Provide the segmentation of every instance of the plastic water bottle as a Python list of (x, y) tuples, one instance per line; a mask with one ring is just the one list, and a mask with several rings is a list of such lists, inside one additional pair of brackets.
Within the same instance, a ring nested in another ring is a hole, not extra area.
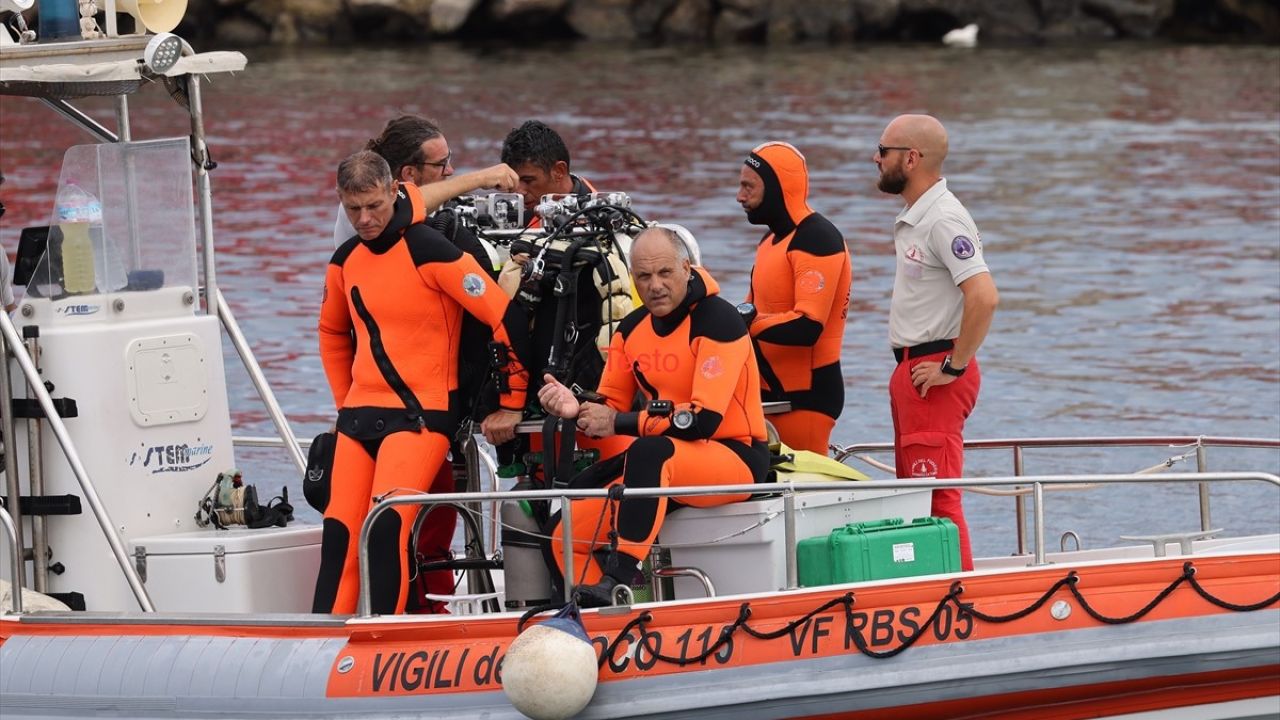
[(94, 262), (94, 250), (90, 236), (90, 226), (102, 227), (102, 208), (99, 200), (73, 182), (69, 182), (59, 191), (56, 201), (56, 219), (63, 236), (62, 254), (63, 258), (64, 290), (70, 295), (91, 293), (95, 291), (96, 281)]
[(38, 0), (38, 40), (43, 41), (51, 41), (60, 39), (79, 40), (81, 37), (79, 5), (78, 0)]

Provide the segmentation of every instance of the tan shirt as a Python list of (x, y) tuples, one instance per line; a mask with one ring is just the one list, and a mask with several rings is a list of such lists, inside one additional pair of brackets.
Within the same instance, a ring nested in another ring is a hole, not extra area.
[(988, 271), (983, 255), (981, 237), (971, 216), (955, 196), (947, 190), (946, 179), (942, 179), (896, 217), (894, 235), (897, 262), (894, 288), (890, 308), (889, 337), (892, 348), (910, 347), (937, 340), (952, 339), (958, 336), (963, 312), (964, 296), (958, 286), (972, 276)]

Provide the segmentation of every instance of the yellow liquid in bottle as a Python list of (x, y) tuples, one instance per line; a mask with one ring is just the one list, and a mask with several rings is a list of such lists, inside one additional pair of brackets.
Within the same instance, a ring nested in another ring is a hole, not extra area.
[(64, 289), (68, 294), (75, 295), (95, 292), (96, 282), (94, 264), (94, 253), (89, 234), (89, 222), (59, 223), (63, 236), (62, 253), (63, 257)]

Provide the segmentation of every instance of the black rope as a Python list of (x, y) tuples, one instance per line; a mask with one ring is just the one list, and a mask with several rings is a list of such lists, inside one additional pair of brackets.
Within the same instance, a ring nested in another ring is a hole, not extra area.
[[(704, 651), (696, 656), (688, 658), (669, 656), (659, 653), (656, 648), (650, 646), (650, 636), (645, 627), (640, 623), (641, 636), (639, 641), (642, 648), (647, 651), (656, 659), (682, 666), (700, 663), (713, 656), (721, 647), (730, 642), (734, 633), (740, 628), (750, 633), (750, 629), (746, 623), (750, 616), (750, 608), (749, 603), (744, 603), (740, 606), (738, 618), (730, 625), (723, 628), (716, 640)], [(820, 609), (809, 615), (811, 616), (822, 611)], [(852, 595), (846, 595), (852, 603)]]
[(540, 614), (553, 611), (557, 612), (568, 604), (568, 602), (561, 602), (557, 603), (550, 603), (536, 606), (531, 608), (521, 615), (517, 625), (517, 635), (523, 631), (528, 621)]
[[(854, 644), (860, 653), (874, 659), (885, 659), (894, 657), (913, 645), (928, 630), (935, 626), (943, 608), (949, 603), (953, 602), (964, 589), (959, 582), (953, 582), (948, 593), (936, 606), (926, 622), (920, 625), (912, 635), (896, 648), (884, 651), (871, 650), (861, 632), (853, 622), (852, 611), (850, 607), (846, 607), (846, 622), (851, 633)], [(961, 613), (968, 613), (967, 609), (961, 605)]]
[[(598, 661), (598, 668), (602, 668), (606, 662), (613, 659), (613, 654), (631, 629), (638, 626), (652, 618), (651, 612), (645, 611), (627, 623), (613, 640), (607, 644)], [(642, 638), (644, 633), (642, 628)]]
[(1203, 599), (1220, 608), (1238, 612), (1247, 612), (1259, 610), (1280, 601), (1280, 591), (1264, 600), (1257, 603), (1242, 605), (1229, 603), (1213, 596), (1195, 579), (1195, 569), (1190, 561), (1184, 565), (1184, 575), (1191, 586)]
[(1191, 561), (1183, 565), (1183, 572), (1141, 609), (1129, 615), (1118, 617), (1105, 616), (1090, 605), (1078, 588), (1079, 577), (1076, 571), (1070, 571), (1027, 607), (1006, 615), (994, 615), (981, 612), (970, 603), (963, 603), (958, 599), (965, 589), (959, 581), (953, 582), (948, 592), (937, 604), (927, 620), (896, 648), (884, 651), (872, 650), (853, 620), (854, 594), (848, 593), (828, 601), (801, 617), (774, 631), (760, 631), (750, 626), (751, 607), (749, 602), (741, 603), (736, 621), (722, 629), (716, 641), (700, 654), (688, 658), (661, 654), (653, 646), (646, 625), (653, 620), (651, 612), (643, 612), (621, 629), (616, 637), (606, 645), (598, 664), (601, 668), (612, 659), (617, 648), (632, 629), (640, 628), (639, 646), (655, 659), (682, 666), (699, 663), (709, 658), (730, 641), (739, 630), (757, 639), (770, 640), (785, 636), (816, 616), (836, 606), (843, 606), (847, 625), (855, 646), (860, 653), (874, 659), (885, 659), (894, 657), (913, 645), (929, 630), (935, 627), (944, 606), (953, 605), (961, 618), (967, 615), (994, 624), (1011, 622), (1023, 618), (1039, 609), (1065, 585), (1089, 616), (1104, 624), (1125, 624), (1139, 620), (1160, 604), (1183, 583), (1188, 583), (1199, 596), (1217, 607), (1238, 612), (1256, 611), (1280, 602), (1280, 592), (1257, 603), (1247, 604), (1230, 603), (1211, 595), (1195, 578), (1195, 569)]
[(1111, 617), (1103, 615), (1092, 607), (1078, 589), (1078, 578), (1073, 570), (1070, 574), (1068, 588), (1088, 615), (1098, 621), (1107, 624), (1127, 624), (1142, 618), (1157, 606), (1180, 585), (1190, 577), (1185, 566), (1184, 572), (1164, 589), (1144, 607), (1129, 615), (1120, 617)]
[[(959, 594), (963, 592), (963, 587), (958, 587), (959, 592), (954, 592), (953, 602), (959, 610), (986, 622), (993, 623), (1002, 623), (1014, 621), (1030, 614), (1038, 609), (1061, 588), (1074, 582), (1076, 571), (1071, 571), (1068, 575), (1060, 579), (1038, 599), (1030, 605), (1023, 609), (1007, 615), (990, 615), (977, 610), (969, 603), (959, 603), (958, 598)], [(958, 581), (952, 587), (953, 591), (957, 590)]]
[[(775, 631), (765, 632), (758, 631), (743, 623), (743, 631), (758, 639), (770, 640), (786, 635), (818, 614), (835, 606), (843, 604), (847, 609), (851, 608), (854, 602), (854, 597), (852, 593), (847, 593), (842, 596), (829, 601), (802, 617)], [(749, 615), (749, 603), (744, 603), (743, 608)]]

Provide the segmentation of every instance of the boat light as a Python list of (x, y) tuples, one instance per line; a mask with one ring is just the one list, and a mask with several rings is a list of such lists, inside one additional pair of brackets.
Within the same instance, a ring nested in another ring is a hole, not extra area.
[(147, 68), (154, 74), (163, 74), (174, 66), (180, 57), (193, 52), (189, 45), (180, 37), (168, 32), (161, 32), (153, 36), (146, 46), (144, 52), (144, 61)]

